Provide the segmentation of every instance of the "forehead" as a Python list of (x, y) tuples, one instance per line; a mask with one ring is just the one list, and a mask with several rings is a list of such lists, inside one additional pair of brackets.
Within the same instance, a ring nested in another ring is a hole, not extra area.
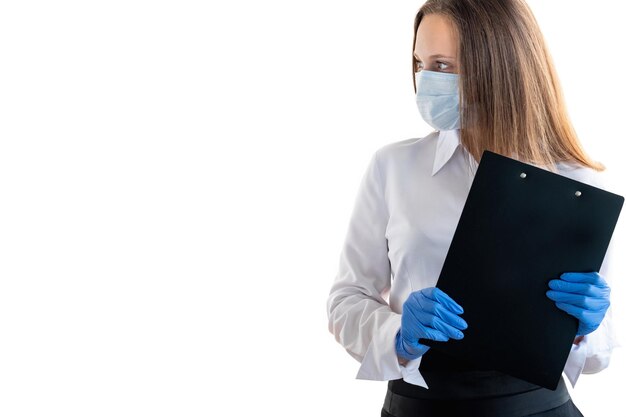
[(419, 25), (416, 36), (414, 54), (418, 55), (421, 59), (426, 59), (432, 55), (436, 54), (440, 54), (453, 57), (456, 57), (456, 53), (458, 44), (458, 38), (452, 22), (445, 16), (438, 14), (430, 14), (423, 17)]

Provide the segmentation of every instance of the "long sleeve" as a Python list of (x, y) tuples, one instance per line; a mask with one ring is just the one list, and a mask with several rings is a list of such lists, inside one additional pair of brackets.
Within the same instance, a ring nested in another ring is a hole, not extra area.
[(390, 291), (391, 273), (387, 241), (385, 234), (389, 216), (384, 194), (384, 186), (378, 164), (378, 150), (372, 157), (361, 180), (339, 261), (339, 267), (327, 301), (328, 326), (329, 330), (350, 355), (361, 363), (356, 379), (388, 380), (401, 378), (406, 370), (398, 362), (395, 350), (394, 340), (401, 323), (401, 314), (392, 311), (385, 298)]
[[(599, 372), (608, 367), (613, 348), (619, 346), (618, 342), (615, 335), (612, 313), (612, 307), (609, 307), (602, 322), (596, 330), (589, 334), (584, 336), (583, 340), (577, 345), (573, 345), (565, 366), (564, 372), (574, 387), (579, 377), (582, 373), (589, 374)], [(599, 272), (606, 280), (610, 287), (612, 283), (612, 270), (614, 238), (612, 239)]]

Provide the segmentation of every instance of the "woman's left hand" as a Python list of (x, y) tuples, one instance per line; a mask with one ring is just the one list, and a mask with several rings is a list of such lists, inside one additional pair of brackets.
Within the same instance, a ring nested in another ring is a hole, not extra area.
[(556, 302), (556, 306), (575, 317), (579, 320), (579, 327), (577, 332), (577, 336), (582, 336), (590, 333), (597, 329), (602, 321), (610, 304), (610, 288), (604, 278), (597, 272), (566, 272), (561, 275), (560, 279), (556, 279), (549, 281), (549, 287), (552, 289), (546, 293), (549, 298)]

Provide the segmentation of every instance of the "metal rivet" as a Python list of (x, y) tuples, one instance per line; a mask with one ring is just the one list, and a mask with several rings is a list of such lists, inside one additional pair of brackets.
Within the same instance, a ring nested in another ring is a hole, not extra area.
[(582, 194), (581, 191), (577, 191), (576, 190), (575, 195), (578, 197)]
[(521, 178), (525, 178), (526, 177), (526, 173), (522, 172), (520, 175)]

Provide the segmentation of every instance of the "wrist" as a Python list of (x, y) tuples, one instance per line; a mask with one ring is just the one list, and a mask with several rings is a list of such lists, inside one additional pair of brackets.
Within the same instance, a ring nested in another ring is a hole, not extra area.
[(401, 331), (397, 331), (395, 339), (395, 346), (396, 354), (398, 358), (400, 363), (404, 362), (405, 365), (408, 361), (416, 359), (422, 355), (428, 347), (422, 345), (418, 345), (425, 348), (424, 350), (417, 353), (413, 353), (412, 351), (408, 351), (406, 346), (403, 340), (401, 335)]

